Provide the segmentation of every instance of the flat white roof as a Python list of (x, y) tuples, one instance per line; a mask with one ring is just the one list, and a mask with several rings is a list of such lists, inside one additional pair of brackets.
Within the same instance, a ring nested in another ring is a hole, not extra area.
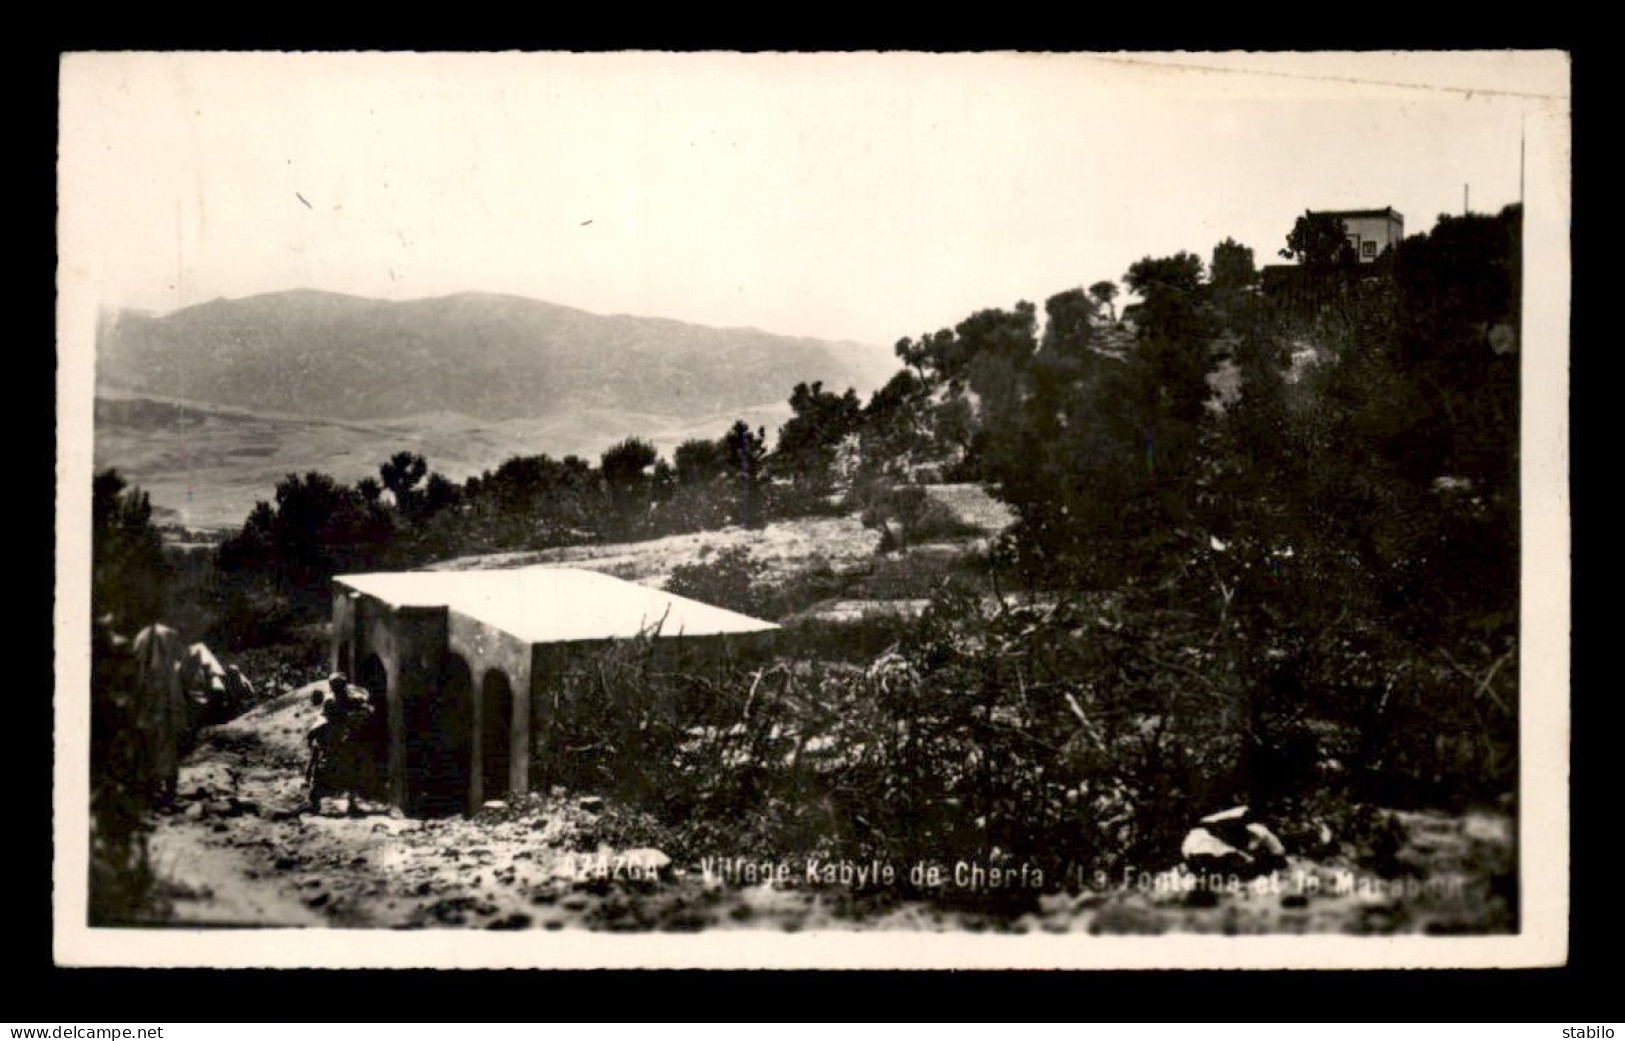
[(633, 637), (659, 624), (661, 636), (703, 636), (771, 631), (778, 625), (593, 571), (539, 565), (510, 569), (459, 571), (415, 571), (341, 575), (334, 580), (397, 607), (445, 607), (499, 629), (531, 644)]

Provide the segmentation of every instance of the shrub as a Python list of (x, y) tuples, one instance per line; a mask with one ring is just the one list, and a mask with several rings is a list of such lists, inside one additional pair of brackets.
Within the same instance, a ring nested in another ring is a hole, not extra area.
[(1183, 674), (1210, 666), (1172, 618), (1073, 609), (991, 608), (974, 592), (950, 583), (895, 645), (867, 663), (729, 658), (674, 663), (653, 639), (621, 643), (561, 673), (547, 741), (537, 743), (538, 770), (569, 786), (614, 793), (655, 814), (700, 845), (726, 837), (730, 846), (783, 856), (818, 855), (892, 860), (1021, 860), (1040, 866), (1055, 885), (1075, 871), (1171, 863), (1195, 809), (1228, 805), (1236, 796), (1247, 716), (1237, 691), (1221, 677), (1193, 684)]
[(862, 515), (863, 525), (882, 531), (882, 551), (899, 550), (910, 544), (935, 540), (961, 539), (981, 535), (980, 529), (961, 521), (949, 507), (933, 498), (922, 485), (898, 485), (872, 490), (865, 498)]
[(667, 591), (695, 600), (747, 614), (756, 615), (763, 613), (763, 597), (754, 583), (765, 568), (762, 563), (753, 559), (746, 547), (731, 547), (717, 554), (716, 558), (706, 562), (676, 566), (666, 585)]

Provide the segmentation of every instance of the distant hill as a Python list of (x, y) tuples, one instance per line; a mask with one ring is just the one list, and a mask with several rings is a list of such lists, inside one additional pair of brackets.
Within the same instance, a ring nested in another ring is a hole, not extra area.
[(821, 380), (831, 388), (855, 387), (866, 396), (898, 367), (890, 352), (861, 345), (784, 337), (747, 329), (715, 329), (662, 319), (604, 316), (519, 297), (474, 294), (399, 303), (310, 291), (294, 291), (234, 300), (220, 300), (164, 315), (128, 311), (106, 317), (99, 335), (95, 465), (114, 466), (148, 490), (162, 519), (192, 527), (234, 526), (287, 472), (319, 469), (347, 481), (371, 474), (394, 450), (418, 451), (445, 476), (460, 480), (518, 454), (579, 454), (591, 460), (621, 437), (644, 436), (668, 457), (677, 443), (691, 437), (716, 438), (737, 418), (767, 427), (770, 438), (790, 413), (787, 401), (795, 382)]
[(880, 385), (898, 364), (886, 350), (857, 344), (782, 336), (751, 329), (718, 329), (652, 317), (604, 316), (523, 297), (476, 293), (404, 302), (378, 300), (310, 290), (294, 290), (234, 300), (221, 299), (162, 315), (124, 311), (103, 322), (98, 349), (98, 387), (213, 404), (338, 419), (375, 420), (447, 412), (488, 420), (539, 419), (596, 409), (696, 418), (784, 401), (796, 382), (820, 380), (833, 389), (855, 386), (864, 394)]

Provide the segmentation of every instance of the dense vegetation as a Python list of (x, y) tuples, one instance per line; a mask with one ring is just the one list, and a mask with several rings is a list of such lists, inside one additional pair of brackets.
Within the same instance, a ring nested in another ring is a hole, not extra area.
[[(926, 615), (895, 633), (895, 648), (867, 666), (785, 645), (772, 661), (691, 671), (652, 668), (646, 645), (619, 646), (572, 681), (547, 749), (593, 749), (537, 765), (563, 784), (613, 789), (681, 825), (693, 843), (724, 832), (767, 849), (920, 857), (989, 851), (1090, 867), (1170, 857), (1189, 814), (1243, 800), (1291, 825), (1368, 804), (1463, 804), (1513, 793), (1517, 775), (1519, 210), (1495, 216), (1441, 217), (1435, 228), (1362, 267), (1306, 216), (1287, 239), (1300, 264), (1288, 293), (1263, 292), (1251, 251), (1227, 239), (1211, 253), (1141, 259), (1122, 278), (1139, 303), (1118, 322), (1114, 282), (1061, 291), (1043, 304), (977, 311), (952, 328), (898, 342), (901, 371), (867, 401), (800, 384), (774, 449), (746, 425), (679, 446), (670, 462), (633, 437), (598, 459), (521, 457), (457, 486), (405, 452), (353, 487), (316, 473), (289, 476), (218, 551), (218, 565), (190, 588), (213, 607), (200, 622), (238, 647), (325, 612), (329, 577), (344, 570), (400, 567), (459, 553), (643, 537), (836, 509), (862, 509), (892, 547), (953, 529), (908, 484), (944, 478), (985, 482), (1019, 517), (993, 550), (985, 584), (946, 574)], [(801, 596), (767, 587), (747, 554), (733, 553), (675, 574), (674, 590), (764, 614)], [(137, 503), (127, 499), (99, 525), (98, 577), (146, 558)], [(987, 594), (1020, 589), (1032, 595), (1026, 608)], [(136, 604), (105, 608), (132, 619), (152, 610)]]

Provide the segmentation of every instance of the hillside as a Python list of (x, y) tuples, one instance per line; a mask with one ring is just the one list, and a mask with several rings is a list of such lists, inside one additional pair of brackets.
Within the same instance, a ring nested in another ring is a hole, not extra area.
[(370, 299), (299, 289), (234, 300), (220, 299), (160, 316), (131, 311), (108, 316), (98, 346), (98, 386), (198, 402), (360, 421), (447, 411), (494, 421), (542, 418), (591, 409), (615, 409), (696, 418), (785, 400), (795, 382), (821, 380), (831, 387), (873, 389), (896, 367), (888, 352), (878, 348), (769, 334), (753, 329), (717, 329), (658, 318), (599, 315), (522, 297), (477, 293), (401, 302)]
[(423, 454), (446, 477), (459, 481), (519, 454), (580, 455), (591, 460), (621, 437), (642, 436), (668, 456), (683, 439), (717, 437), (737, 418), (772, 432), (791, 414), (787, 401), (796, 382), (819, 381), (868, 393), (897, 367), (889, 352), (856, 344), (779, 336), (749, 329), (716, 329), (663, 319), (600, 315), (520, 297), (474, 293), (402, 303), (300, 290), (201, 304), (165, 315), (129, 311), (105, 316), (98, 341), (95, 466), (115, 466), (149, 492), (161, 520), (195, 528), (235, 526), (284, 474), (316, 469), (348, 482), (375, 473), (380, 462), (402, 448)]

